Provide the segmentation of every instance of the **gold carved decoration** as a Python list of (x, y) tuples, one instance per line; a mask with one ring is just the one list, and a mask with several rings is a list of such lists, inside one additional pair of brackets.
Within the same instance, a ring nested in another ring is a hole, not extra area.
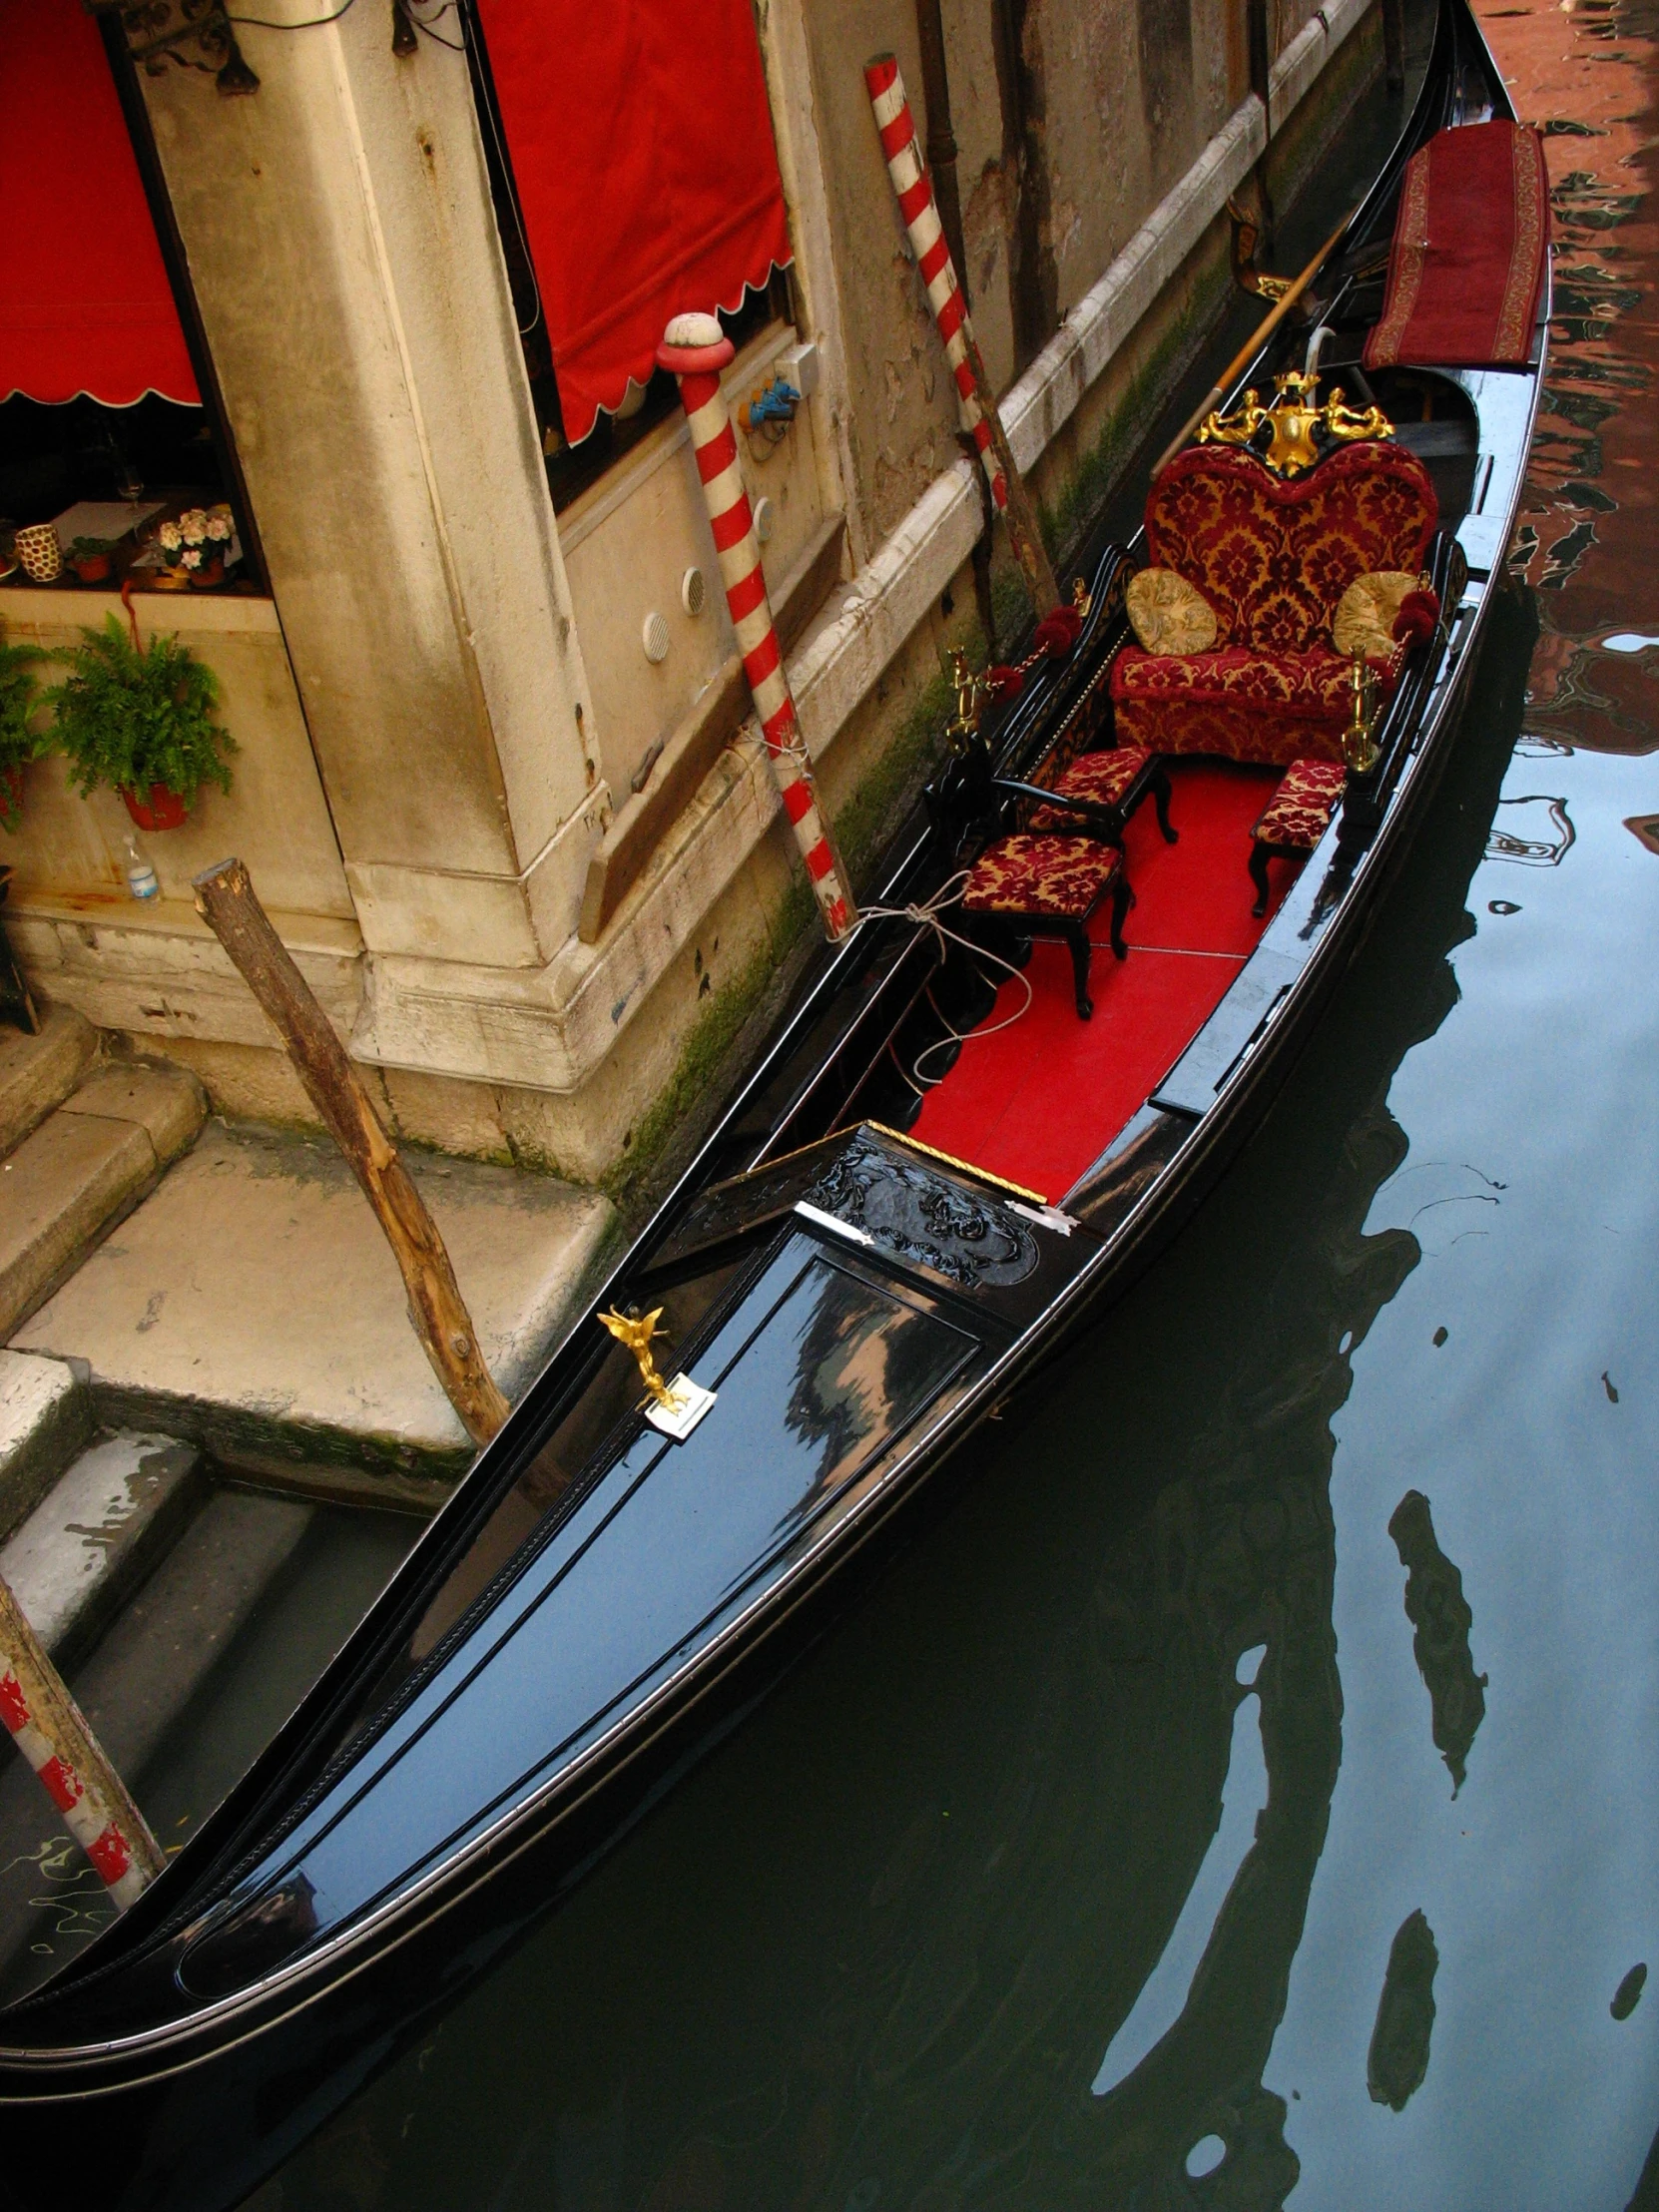
[(655, 1340), (667, 1337), (667, 1332), (657, 1329), (663, 1308), (658, 1308), (645, 1317), (625, 1315), (613, 1310), (599, 1314), (598, 1318), (615, 1339), (634, 1355), (649, 1397), (664, 1407), (673, 1407), (675, 1400), (672, 1391), (658, 1371), (650, 1348)]
[(968, 667), (965, 652), (953, 646), (948, 652), (949, 678), (955, 693), (955, 712), (946, 727), (947, 741), (958, 751), (977, 734), (981, 711), (991, 691), (987, 678)]
[(1307, 374), (1291, 369), (1276, 376), (1273, 404), (1263, 408), (1256, 388), (1246, 390), (1243, 405), (1232, 414), (1210, 413), (1198, 429), (1198, 443), (1216, 442), (1239, 446), (1249, 446), (1265, 426), (1271, 431), (1271, 442), (1264, 457), (1268, 467), (1286, 477), (1305, 473), (1322, 458), (1316, 432), (1337, 443), (1393, 437), (1392, 425), (1379, 406), (1360, 411), (1348, 406), (1341, 386), (1336, 386), (1323, 406), (1313, 398), (1320, 379), (1317, 371)]

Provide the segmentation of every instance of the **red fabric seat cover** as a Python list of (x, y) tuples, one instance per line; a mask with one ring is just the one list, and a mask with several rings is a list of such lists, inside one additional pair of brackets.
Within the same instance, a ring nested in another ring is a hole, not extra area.
[(1428, 472), (1414, 455), (1389, 441), (1362, 441), (1335, 451), (1305, 478), (1282, 483), (1251, 453), (1210, 446), (1188, 447), (1155, 480), (1145, 504), (1149, 562), (1175, 570), (1201, 590), (1217, 614), (1217, 649), (1235, 645), (1284, 654), (1331, 644), (1330, 626), (1343, 593), (1360, 575), (1374, 570), (1420, 570), (1437, 525), (1437, 506)]
[(1253, 830), (1254, 838), (1265, 845), (1296, 850), (1312, 850), (1324, 834), (1346, 785), (1346, 771), (1342, 764), (1312, 759), (1294, 762)]
[(1019, 832), (999, 839), (982, 853), (971, 871), (962, 902), (966, 910), (1083, 919), (1090, 913), (1123, 865), (1120, 851), (1078, 835), (1044, 835)]

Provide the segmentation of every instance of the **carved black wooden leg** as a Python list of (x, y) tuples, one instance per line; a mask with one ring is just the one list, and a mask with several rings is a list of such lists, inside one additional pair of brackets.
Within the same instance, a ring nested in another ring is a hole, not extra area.
[(1061, 925), (1072, 959), (1077, 1014), (1081, 1020), (1092, 1018), (1093, 1006), (1089, 990), (1089, 970), (1091, 950), (1086, 921), (1068, 920)]
[[(34, 1035), (40, 1033), (41, 1023), (26, 981), (7, 940), (4, 928), (0, 923), (0, 1020), (18, 1026), (27, 1034)], [(0, 863), (0, 904), (4, 903), (12, 872), (9, 864)]]
[(1114, 883), (1110, 931), (1111, 949), (1119, 961), (1126, 959), (1128, 950), (1123, 934), (1123, 924), (1127, 914), (1135, 902), (1135, 895), (1121, 869)]
[(1153, 777), (1151, 787), (1159, 829), (1166, 842), (1172, 844), (1178, 841), (1178, 831), (1172, 827), (1170, 819), (1171, 785), (1167, 769), (1159, 762)]
[(1253, 916), (1260, 917), (1266, 913), (1271, 891), (1268, 869), (1268, 850), (1260, 840), (1253, 837), (1249, 865), (1250, 873), (1259, 893), (1252, 909)]

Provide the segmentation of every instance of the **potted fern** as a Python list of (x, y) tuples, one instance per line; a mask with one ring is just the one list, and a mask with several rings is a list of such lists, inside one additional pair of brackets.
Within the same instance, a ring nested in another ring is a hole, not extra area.
[(33, 668), (43, 657), (37, 647), (0, 642), (0, 827), (12, 832), (21, 818), (24, 766), (50, 748), (50, 738), (31, 726), (38, 695)]
[(134, 624), (129, 637), (112, 614), (101, 629), (82, 628), (82, 643), (65, 656), (72, 673), (46, 695), (56, 710), (56, 738), (70, 762), (71, 781), (85, 794), (102, 784), (118, 789), (134, 822), (147, 831), (181, 827), (204, 781), (231, 789), (230, 755), (238, 749), (228, 732), (212, 719), (220, 690), (214, 672), (174, 635), (156, 635), (145, 648)]

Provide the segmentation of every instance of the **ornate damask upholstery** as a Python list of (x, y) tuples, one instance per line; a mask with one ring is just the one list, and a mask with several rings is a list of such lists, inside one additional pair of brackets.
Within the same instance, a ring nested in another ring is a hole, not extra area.
[(966, 910), (1034, 917), (1041, 915), (1085, 919), (1123, 866), (1119, 850), (1078, 836), (1018, 833), (999, 839), (982, 854), (971, 871), (962, 902)]
[(1119, 960), (1127, 956), (1121, 926), (1134, 897), (1124, 876), (1122, 849), (1081, 836), (1017, 832), (996, 840), (973, 864), (961, 902), (964, 912), (994, 917), (1020, 935), (1034, 932), (1059, 936), (1071, 950), (1078, 1015), (1087, 1020), (1093, 1011), (1088, 985), (1091, 949), (1086, 922), (1109, 888), (1112, 892), (1111, 944)]
[[(1337, 758), (1348, 705), (1346, 666), (1334, 650), (1332, 626), (1345, 591), (1368, 571), (1420, 571), (1437, 525), (1437, 508), (1428, 474), (1417, 457), (1390, 442), (1365, 440), (1331, 453), (1305, 478), (1282, 483), (1251, 452), (1207, 446), (1186, 449), (1154, 480), (1146, 510), (1149, 559), (1191, 580), (1217, 614), (1216, 645), (1204, 655), (1152, 655), (1130, 646), (1114, 662), (1111, 686), (1119, 741), (1163, 753), (1219, 752), (1231, 758), (1287, 764), (1308, 754)], [(1389, 681), (1386, 661), (1373, 663), (1384, 687)]]
[(1253, 910), (1256, 915), (1265, 913), (1269, 896), (1268, 859), (1275, 856), (1293, 858), (1311, 851), (1323, 837), (1344, 791), (1346, 774), (1343, 765), (1322, 759), (1302, 759), (1292, 765), (1253, 830), (1249, 869), (1259, 894)]
[[(1140, 775), (1150, 766), (1149, 757), (1138, 748), (1118, 748), (1108, 751), (1081, 755), (1057, 777), (1043, 779), (1045, 787), (1053, 790), (1057, 797), (1076, 799), (1104, 807), (1118, 807)], [(1057, 808), (1036, 808), (1031, 815), (1030, 830), (1039, 832), (1060, 831), (1077, 825)]]

